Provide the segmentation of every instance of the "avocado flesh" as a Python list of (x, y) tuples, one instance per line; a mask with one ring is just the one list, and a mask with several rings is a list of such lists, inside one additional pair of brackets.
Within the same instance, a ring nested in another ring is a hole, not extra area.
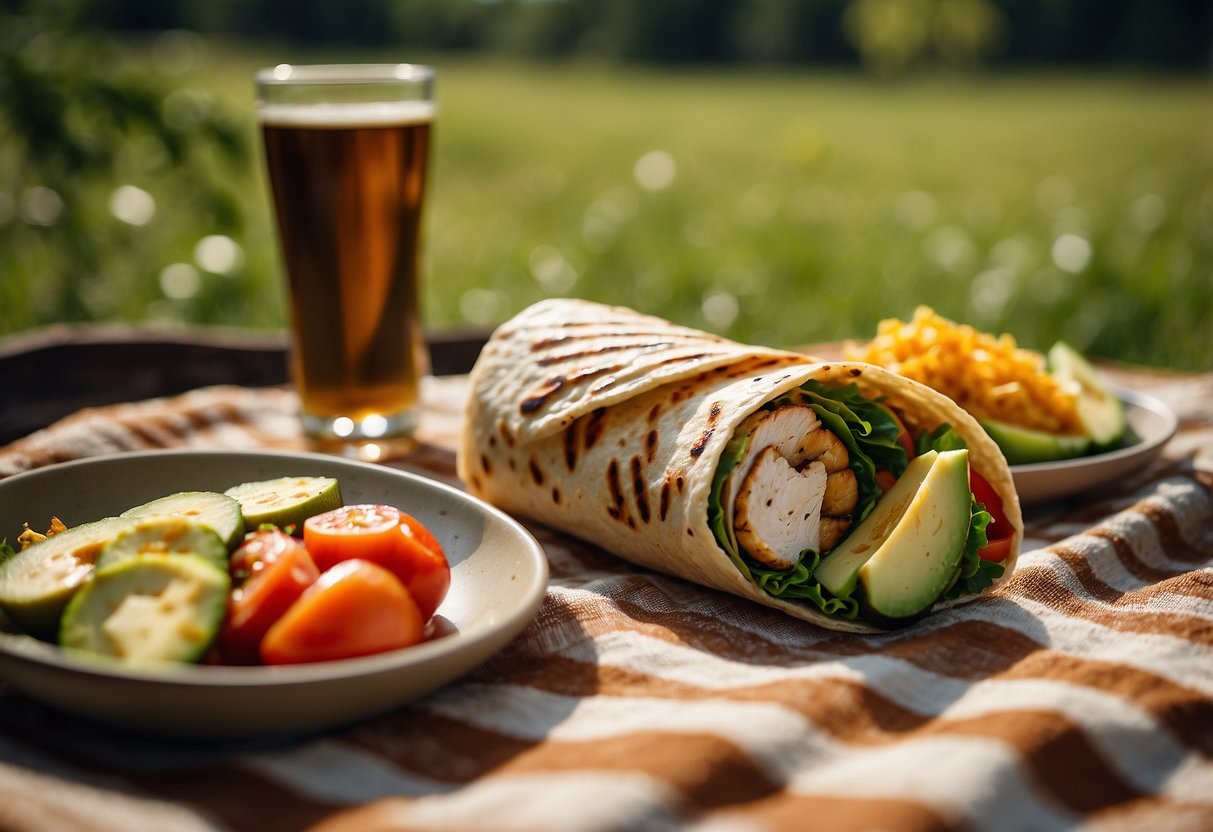
[(1079, 420), (1096, 448), (1113, 445), (1121, 440), (1125, 432), (1126, 420), (1123, 403), (1099, 378), (1094, 369), (1080, 353), (1060, 340), (1049, 350), (1046, 360), (1048, 371), (1064, 387), (1075, 390)]
[(883, 495), (872, 511), (850, 535), (824, 558), (814, 573), (814, 577), (836, 597), (849, 597), (857, 586), (858, 570), (872, 557), (904, 517), (924, 481), (937, 463), (940, 454), (932, 450), (914, 458), (890, 490)]
[(1092, 442), (1089, 436), (1069, 434), (1052, 434), (989, 419), (980, 421), (981, 426), (1001, 449), (1009, 464), (1014, 465), (1053, 461), (1081, 456), (1090, 450)]
[(863, 589), (864, 605), (882, 618), (897, 619), (912, 617), (929, 609), (951, 584), (961, 561), (969, 530), (972, 500), (969, 482), (967, 450), (940, 452), (901, 518), (876, 551), (858, 570), (858, 580)]

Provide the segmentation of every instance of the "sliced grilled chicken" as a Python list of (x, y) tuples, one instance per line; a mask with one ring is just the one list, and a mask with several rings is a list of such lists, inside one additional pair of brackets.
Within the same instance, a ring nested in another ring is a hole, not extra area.
[(794, 568), (805, 548), (817, 549), (820, 544), (820, 514), (826, 487), (827, 474), (824, 465), (818, 462), (809, 464), (803, 472), (798, 471), (772, 446), (766, 446), (744, 478), (736, 501), (734, 526), (738, 542), (753, 558), (776, 569), (785, 570)]
[(790, 405), (754, 414), (739, 430), (751, 432), (745, 455), (726, 483), (724, 494), (727, 526), (739, 546), (755, 559), (776, 569), (794, 568), (805, 548), (826, 552), (838, 543), (849, 528), (858, 493), (854, 472), (849, 468), (849, 455), (843, 442), (823, 425), (808, 405)]

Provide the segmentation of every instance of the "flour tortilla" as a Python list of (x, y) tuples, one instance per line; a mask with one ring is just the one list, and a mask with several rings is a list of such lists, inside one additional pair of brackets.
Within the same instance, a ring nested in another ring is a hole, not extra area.
[(470, 492), (511, 513), (526, 516), (596, 544), (633, 563), (744, 597), (829, 629), (854, 632), (880, 631), (868, 623), (829, 616), (807, 602), (781, 600), (753, 584), (720, 548), (708, 523), (709, 494), (720, 455), (739, 423), (764, 404), (810, 380), (840, 386), (855, 383), (867, 397), (882, 398), (914, 429), (930, 429), (947, 422), (969, 443), (971, 467), (983, 474), (1000, 497), (1014, 532), (1001, 583), (1012, 573), (1022, 539), (1022, 515), (1008, 465), (999, 449), (973, 418), (951, 400), (928, 387), (870, 364), (818, 360), (795, 352), (745, 345), (624, 308), (571, 299), (552, 299), (536, 304), (501, 326), (490, 338), (471, 373), (471, 392), (458, 457), (458, 475)]

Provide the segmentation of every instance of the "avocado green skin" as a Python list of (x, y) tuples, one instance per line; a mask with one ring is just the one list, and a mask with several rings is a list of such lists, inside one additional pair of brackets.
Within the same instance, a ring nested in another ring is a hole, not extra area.
[(1054, 461), (1082, 456), (1092, 451), (1092, 439), (1087, 435), (1053, 434), (1029, 429), (993, 420), (981, 420), (980, 424), (1001, 449), (1009, 464), (1015, 465)]
[(964, 551), (971, 519), (971, 492), (969, 486), (967, 449), (941, 452), (901, 519), (879, 546), (878, 550), (858, 570), (859, 585), (862, 589), (864, 607), (883, 621), (909, 619), (927, 612), (953, 582)]

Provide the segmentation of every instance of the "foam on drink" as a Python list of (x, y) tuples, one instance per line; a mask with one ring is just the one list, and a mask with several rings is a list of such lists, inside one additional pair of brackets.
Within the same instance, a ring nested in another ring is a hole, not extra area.
[(346, 103), (332, 104), (260, 104), (257, 109), (257, 117), (261, 124), (268, 126), (310, 128), (346, 128), (377, 127), (429, 123), (435, 120), (437, 108), (433, 101), (400, 101), (395, 102)]

